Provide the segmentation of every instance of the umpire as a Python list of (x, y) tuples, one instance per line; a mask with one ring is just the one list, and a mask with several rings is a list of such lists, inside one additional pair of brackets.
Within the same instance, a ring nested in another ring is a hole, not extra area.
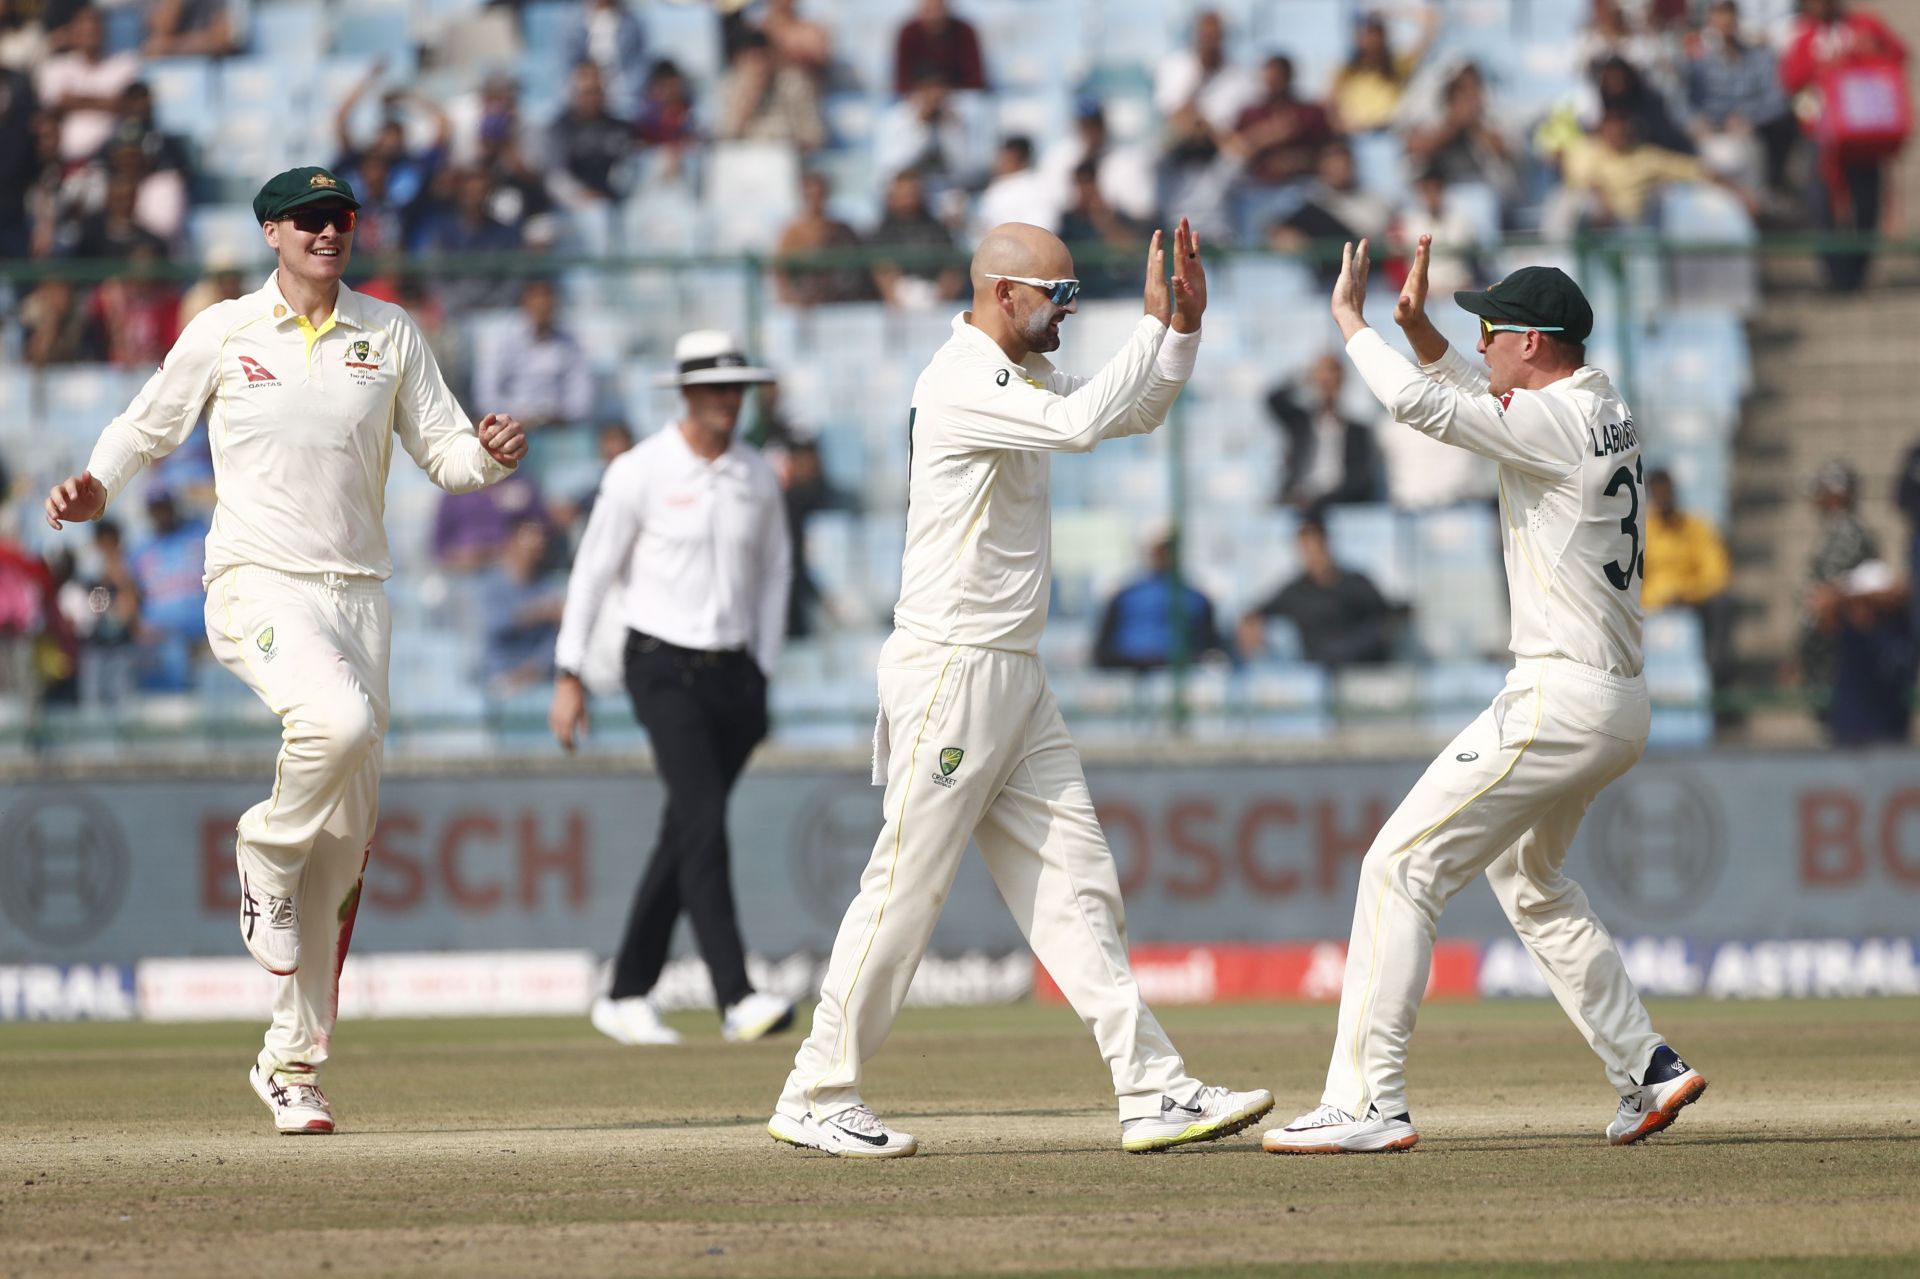
[(792, 1025), (791, 1002), (753, 990), (747, 975), (730, 876), (725, 810), (731, 789), (767, 727), (767, 678), (784, 638), (792, 568), (788, 526), (776, 475), (759, 453), (733, 437), (748, 386), (773, 381), (770, 371), (750, 366), (736, 341), (726, 333), (697, 330), (675, 344), (676, 372), (662, 379), (683, 392), (685, 415), (613, 461), (603, 479), (571, 573), (556, 654), (557, 674), (549, 724), (562, 747), (571, 751), (587, 724), (586, 693), (579, 675), (597, 613), (616, 581), (624, 579), (620, 605), (628, 628), (623, 669), (636, 715), (649, 737), (668, 798), (657, 844), (638, 889), (607, 996), (596, 1001), (591, 1017), (596, 1028), (623, 1044), (670, 1044), (680, 1041), (648, 997), (663, 970), (675, 921), (685, 909), (713, 983), (726, 1040), (749, 1042)]

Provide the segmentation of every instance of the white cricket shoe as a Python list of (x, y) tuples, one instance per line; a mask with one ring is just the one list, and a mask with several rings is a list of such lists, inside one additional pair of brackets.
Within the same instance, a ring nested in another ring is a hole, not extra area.
[(767, 1131), (778, 1142), (848, 1158), (890, 1158), (911, 1156), (917, 1152), (917, 1141), (912, 1135), (890, 1129), (866, 1104), (858, 1104), (822, 1119), (809, 1116), (797, 1119), (777, 1111), (768, 1122)]
[(770, 994), (755, 991), (724, 1010), (722, 1035), (727, 1042), (750, 1042), (787, 1029), (794, 1023), (795, 1008), (792, 1002)]
[(256, 1063), (250, 1071), (249, 1081), (253, 1089), (272, 1114), (278, 1131), (286, 1135), (321, 1135), (335, 1132), (335, 1124), (329, 1104), (311, 1074), (302, 1077), (269, 1075)]
[(1263, 1148), (1270, 1153), (1289, 1154), (1389, 1153), (1410, 1150), (1418, 1143), (1419, 1137), (1406, 1112), (1392, 1118), (1381, 1115), (1377, 1107), (1370, 1105), (1365, 1115), (1357, 1117), (1336, 1107), (1324, 1104), (1284, 1127), (1267, 1131), (1263, 1136)]
[(1274, 1097), (1265, 1090), (1234, 1092), (1222, 1086), (1205, 1086), (1184, 1105), (1163, 1094), (1159, 1114), (1121, 1121), (1122, 1149), (1129, 1153), (1149, 1153), (1191, 1143), (1214, 1140), (1237, 1133), (1253, 1124), (1274, 1106)]
[(1606, 1130), (1610, 1144), (1618, 1146), (1635, 1143), (1670, 1126), (1681, 1109), (1695, 1101), (1706, 1091), (1707, 1081), (1681, 1059), (1664, 1043), (1654, 1051), (1642, 1085), (1623, 1097), (1615, 1117)]
[(681, 1035), (665, 1023), (651, 1000), (643, 996), (615, 999), (603, 996), (595, 1000), (591, 1010), (591, 1022), (596, 1029), (619, 1043), (629, 1045), (674, 1045), (681, 1043)]
[(298, 906), (294, 898), (273, 896), (256, 890), (247, 865), (247, 854), (237, 850), (241, 888), (239, 911), (239, 928), (247, 950), (266, 970), (277, 976), (288, 976), (297, 972), (300, 962)]

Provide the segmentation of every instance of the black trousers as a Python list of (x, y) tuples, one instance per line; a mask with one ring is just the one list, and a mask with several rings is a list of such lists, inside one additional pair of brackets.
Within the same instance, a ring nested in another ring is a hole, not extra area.
[[(1881, 217), (1885, 164), (1874, 163), (1843, 165), (1844, 199), (1823, 180), (1816, 180), (1810, 197), (1814, 202), (1815, 225), (1822, 229), (1878, 232)], [(1822, 254), (1827, 286), (1834, 291), (1857, 291), (1865, 284), (1871, 260), (1870, 249), (1863, 248)]]
[(640, 883), (613, 972), (612, 998), (644, 995), (656, 985), (668, 953), (673, 927), (683, 909), (688, 915), (722, 1010), (751, 993), (732, 889), (726, 819), (728, 797), (749, 756), (767, 732), (766, 677), (747, 651), (705, 652), (680, 648), (639, 632), (630, 632), (625, 651), (625, 678), (637, 718), (648, 734), (668, 797), (657, 843)]

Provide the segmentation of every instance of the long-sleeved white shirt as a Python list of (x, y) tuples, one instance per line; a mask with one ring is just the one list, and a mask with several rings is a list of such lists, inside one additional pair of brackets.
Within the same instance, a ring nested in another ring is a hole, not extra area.
[(257, 292), (213, 305), (192, 320), (132, 404), (103, 430), (87, 465), (112, 500), (140, 470), (183, 444), (208, 406), (216, 501), (206, 548), (206, 579), (241, 564), (283, 571), (388, 578), (393, 567), (383, 520), (385, 487), (395, 437), (437, 485), (450, 492), (471, 492), (512, 472), (489, 455), (443, 379), (424, 336), (403, 309), (341, 287), (333, 315), (317, 328), (293, 310), (277, 287), (277, 271)]
[(556, 666), (579, 672), (598, 613), (611, 587), (624, 576), (621, 605), (628, 627), (684, 648), (712, 651), (746, 648), (769, 674), (784, 641), (793, 561), (784, 500), (771, 467), (757, 451), (737, 440), (719, 458), (709, 461), (694, 453), (678, 424), (672, 424), (615, 459), (605, 473), (572, 569), (556, 649)]
[(1516, 657), (1562, 657), (1631, 679), (1643, 666), (1641, 593), (1645, 524), (1639, 428), (1604, 371), (1588, 366), (1538, 391), (1515, 390), (1500, 398), (1491, 394), (1488, 378), (1452, 348), (1429, 366), (1413, 365), (1370, 328), (1355, 334), (1346, 348), (1358, 371), (1395, 420), (1436, 439), (1490, 458), (1497, 464), (1504, 555), (1511, 599), (1511, 648)]
[(1148, 432), (1161, 425), (1192, 369), (1200, 336), (1173, 334), (1155, 317), (1143, 315), (1125, 347), (1091, 380), (1062, 373), (1038, 353), (1016, 365), (964, 312), (953, 321), (953, 333), (916, 382), (909, 418), (911, 450), (906, 541), (896, 625), (927, 641), (1036, 653), (1048, 609), (1051, 573), (1050, 453), (1088, 451), (1101, 440)]

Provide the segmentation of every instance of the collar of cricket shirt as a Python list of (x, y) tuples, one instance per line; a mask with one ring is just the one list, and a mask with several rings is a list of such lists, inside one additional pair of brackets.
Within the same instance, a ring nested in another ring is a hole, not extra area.
[[(270, 275), (261, 292), (276, 327), (298, 323), (300, 317), (279, 288), (277, 267)], [(342, 282), (339, 287), (332, 319), (336, 325), (358, 329), (370, 328), (362, 314), (359, 295)]]

